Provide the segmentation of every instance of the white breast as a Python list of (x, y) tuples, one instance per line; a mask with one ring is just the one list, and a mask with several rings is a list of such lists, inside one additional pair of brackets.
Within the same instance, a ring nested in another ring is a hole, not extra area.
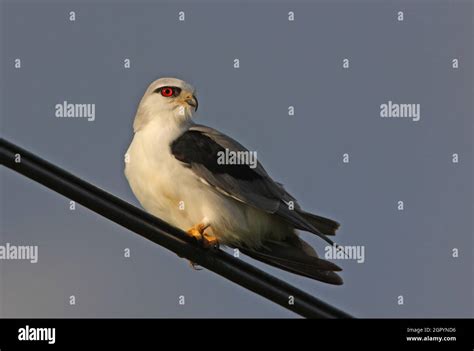
[(125, 174), (133, 192), (145, 210), (181, 229), (186, 230), (199, 223), (205, 218), (211, 223), (210, 231), (224, 244), (228, 243), (245, 242), (248, 246), (258, 245), (266, 237), (281, 237), (287, 234), (288, 228), (274, 217), (237, 201), (216, 191), (208, 184), (196, 176), (190, 169), (183, 166), (170, 152), (170, 143), (190, 126), (171, 126), (166, 129), (161, 125), (152, 121), (145, 127), (136, 132), (127, 153), (125, 169)]
[(182, 181), (185, 176), (184, 172), (185, 170), (171, 154), (169, 148), (171, 141), (177, 137), (181, 132), (177, 127), (173, 130), (168, 129), (164, 129), (156, 122), (150, 122), (146, 127), (136, 132), (127, 153), (125, 169), (125, 174), (128, 180), (132, 190), (143, 207), (149, 212), (175, 225), (179, 216), (180, 201), (184, 201), (180, 197), (179, 188), (176, 186)]

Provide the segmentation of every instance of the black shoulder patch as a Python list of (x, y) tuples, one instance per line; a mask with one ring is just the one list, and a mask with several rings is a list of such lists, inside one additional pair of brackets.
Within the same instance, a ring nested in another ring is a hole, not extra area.
[(187, 131), (175, 140), (174, 140), (170, 146), (172, 154), (180, 161), (191, 165), (193, 163), (202, 165), (215, 174), (227, 174), (237, 179), (246, 180), (257, 180), (263, 178), (248, 165), (236, 164), (218, 164), (219, 152), (225, 152), (224, 148), (209, 137), (198, 131)]

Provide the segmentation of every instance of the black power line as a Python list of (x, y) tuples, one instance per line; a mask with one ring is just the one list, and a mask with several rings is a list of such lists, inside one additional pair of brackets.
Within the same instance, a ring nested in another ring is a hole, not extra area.
[[(25, 150), (1, 138), (0, 143), (0, 160), (3, 165), (77, 202), (95, 212), (117, 223), (163, 247), (208, 269), (304, 317), (317, 318), (352, 318), (348, 314), (238, 259), (220, 250), (202, 248), (182, 231), (122, 200), (108, 193)], [(290, 299), (295, 303), (290, 305)]]

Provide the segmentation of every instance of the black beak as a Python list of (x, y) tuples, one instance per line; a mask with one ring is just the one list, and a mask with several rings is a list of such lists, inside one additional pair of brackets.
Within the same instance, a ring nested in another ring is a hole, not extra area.
[(185, 100), (187, 104), (195, 108), (195, 111), (197, 111), (198, 107), (198, 101), (197, 99), (193, 94), (192, 98), (189, 98)]

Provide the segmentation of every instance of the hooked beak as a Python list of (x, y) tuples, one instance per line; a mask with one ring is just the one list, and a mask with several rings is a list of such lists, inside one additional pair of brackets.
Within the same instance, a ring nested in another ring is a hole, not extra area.
[(198, 108), (198, 102), (197, 98), (193, 95), (189, 97), (184, 101), (189, 105), (192, 106), (195, 110), (196, 112)]

